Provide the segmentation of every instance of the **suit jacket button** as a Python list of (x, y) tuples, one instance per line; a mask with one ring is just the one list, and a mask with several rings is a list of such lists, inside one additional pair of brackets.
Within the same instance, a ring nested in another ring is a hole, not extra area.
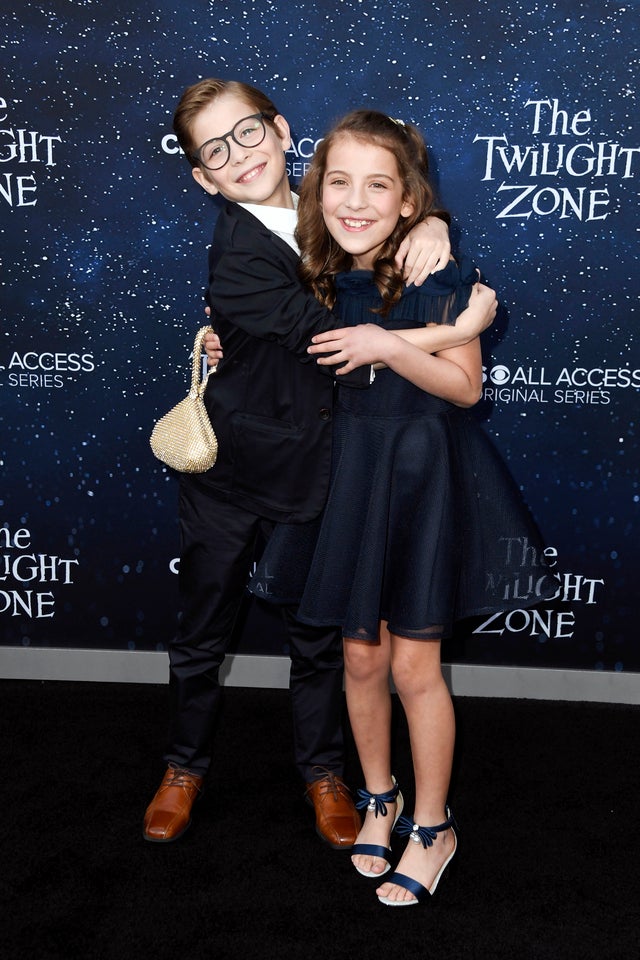
[(331, 412), (329, 408), (324, 407), (319, 409), (319, 415), (320, 419), (324, 421), (328, 421), (331, 416)]

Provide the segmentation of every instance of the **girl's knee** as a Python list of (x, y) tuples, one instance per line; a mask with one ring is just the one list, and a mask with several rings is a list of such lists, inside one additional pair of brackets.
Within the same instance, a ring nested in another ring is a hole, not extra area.
[(367, 680), (379, 676), (388, 676), (389, 670), (389, 661), (378, 646), (372, 644), (347, 640), (344, 645), (344, 663), (345, 673), (350, 677), (356, 680)]
[[(435, 693), (444, 683), (440, 661), (439, 657), (398, 655), (393, 657), (391, 663), (391, 671), (395, 688), (400, 696)], [(421, 641), (411, 641), (416, 644)]]

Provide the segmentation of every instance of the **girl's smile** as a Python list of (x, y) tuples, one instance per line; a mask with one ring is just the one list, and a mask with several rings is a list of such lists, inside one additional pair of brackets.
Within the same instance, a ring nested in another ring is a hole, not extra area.
[(375, 221), (369, 220), (354, 220), (343, 218), (342, 217), (342, 221), (346, 229), (356, 231), (358, 231), (371, 225)]
[(403, 199), (403, 187), (394, 155), (387, 148), (363, 141), (349, 135), (343, 135), (331, 147), (327, 155), (326, 170), (323, 180), (321, 201), (323, 217), (328, 230), (339, 245), (353, 256), (353, 269), (372, 269), (382, 247), (395, 228), (399, 218), (408, 216), (413, 210), (413, 204)]

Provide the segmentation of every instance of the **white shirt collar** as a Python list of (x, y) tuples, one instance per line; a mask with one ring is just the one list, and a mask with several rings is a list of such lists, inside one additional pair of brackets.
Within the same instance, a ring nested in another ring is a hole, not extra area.
[(299, 255), (299, 249), (294, 238), (294, 233), (297, 223), (297, 214), (298, 196), (292, 192), (291, 195), (294, 206), (293, 210), (285, 208), (247, 203), (238, 204), (256, 217), (265, 227), (280, 237)]

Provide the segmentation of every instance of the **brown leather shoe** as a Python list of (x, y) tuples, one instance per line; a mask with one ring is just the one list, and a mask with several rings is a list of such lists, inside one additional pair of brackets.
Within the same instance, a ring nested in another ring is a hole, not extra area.
[(177, 839), (184, 833), (191, 823), (191, 807), (201, 792), (203, 778), (192, 773), (174, 764), (170, 764), (159, 787), (145, 814), (143, 834), (144, 839), (156, 842), (169, 842)]
[(322, 773), (320, 777), (307, 785), (306, 794), (307, 801), (314, 806), (316, 817), (316, 833), (334, 849), (348, 849), (352, 847), (361, 828), (361, 820), (348, 789), (341, 778), (324, 768), (313, 768)]

